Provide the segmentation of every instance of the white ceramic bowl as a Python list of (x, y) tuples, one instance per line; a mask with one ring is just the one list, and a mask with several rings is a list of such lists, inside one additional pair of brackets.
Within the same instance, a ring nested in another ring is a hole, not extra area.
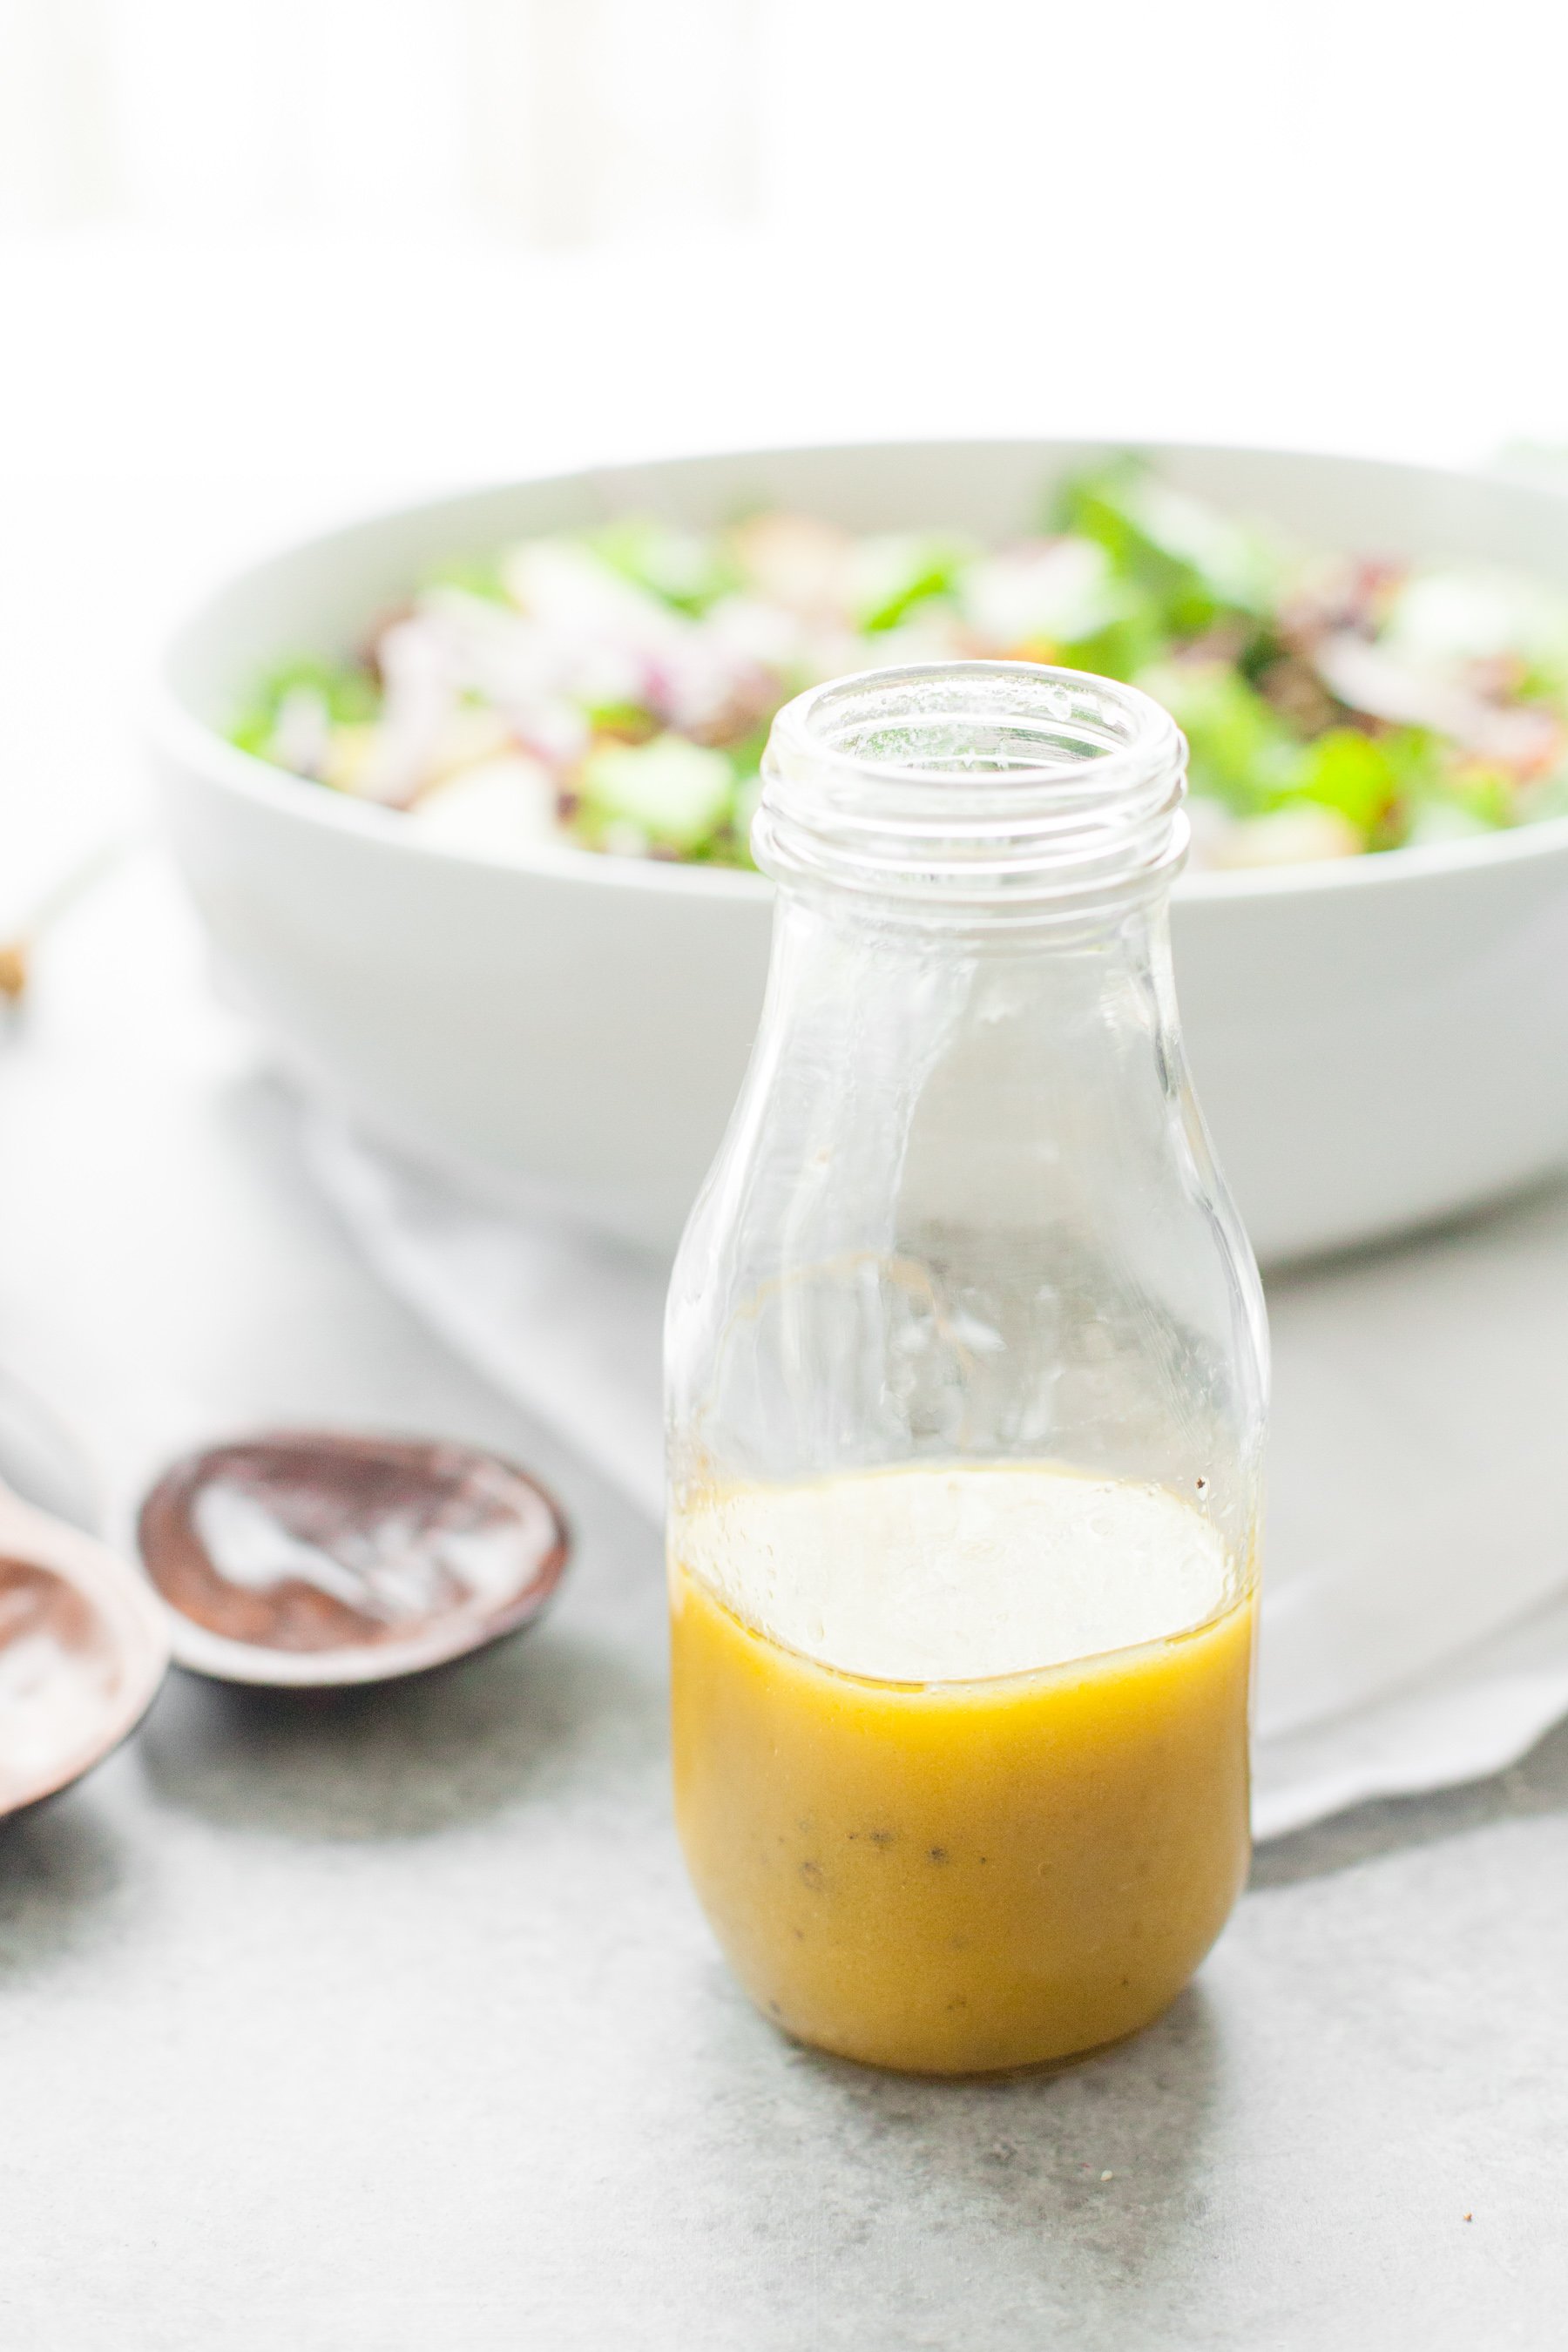
[[(1102, 453), (1082, 444), (986, 442), (856, 446), (716, 456), (501, 487), (381, 516), (274, 557), (214, 593), (172, 643), (159, 681), (154, 739), (174, 841), (226, 978), (289, 1064), (379, 1132), (492, 1196), (552, 1207), (640, 1243), (672, 1243), (734, 1100), (759, 1007), (769, 944), (770, 887), (756, 877), (547, 848), (502, 863), (428, 845), (399, 817), (282, 775), (225, 742), (219, 730), (257, 671), (286, 652), (347, 646), (435, 562), (636, 507), (703, 522), (759, 499), (818, 511), (859, 530), (929, 522), (1002, 536), (1029, 524), (1053, 478)], [(1175, 908), (1177, 976), (1194, 1076), (1220, 1154), (1260, 1255), (1277, 1260), (1373, 1237), (1465, 1209), (1568, 1161), (1568, 819), (1478, 841), (1290, 870), (1183, 877)], [(1493, 559), (1568, 582), (1568, 501), (1509, 481), (1326, 457), (1183, 446), (1152, 453), (1178, 483), (1326, 545), (1400, 555)]]

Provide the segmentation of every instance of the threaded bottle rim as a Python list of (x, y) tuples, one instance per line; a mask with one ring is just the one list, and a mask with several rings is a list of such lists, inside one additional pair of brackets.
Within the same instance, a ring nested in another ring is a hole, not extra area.
[(808, 690), (777, 714), (763, 764), (763, 793), (752, 836), (758, 866), (781, 881), (837, 887), (901, 904), (1038, 915), (1164, 889), (1185, 855), (1184, 740), (1167, 711), (1139, 689), (1087, 673), (1026, 663), (974, 661), (924, 665), (857, 674)]

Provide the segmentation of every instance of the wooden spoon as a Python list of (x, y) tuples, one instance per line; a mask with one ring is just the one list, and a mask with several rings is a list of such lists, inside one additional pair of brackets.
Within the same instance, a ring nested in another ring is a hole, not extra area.
[(137, 1570), (100, 1542), (0, 1486), (0, 1819), (59, 1791), (103, 1759), (140, 1723), (162, 1681), (171, 1657), (164, 1612)]
[(534, 1622), (554, 1595), (569, 1559), (572, 1539), (559, 1507), (532, 1476), (493, 1454), (454, 1442), (311, 1429), (261, 1432), (216, 1444), (172, 1464), (143, 1500), (137, 1529), (146, 1573), (166, 1604), (175, 1664), (219, 1680), (278, 1687), (323, 1688), (391, 1680), (455, 1660)]

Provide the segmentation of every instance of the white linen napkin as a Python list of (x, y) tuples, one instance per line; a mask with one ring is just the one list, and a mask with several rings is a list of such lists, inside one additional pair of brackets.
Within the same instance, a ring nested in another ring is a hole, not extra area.
[[(1503, 1768), (1568, 1709), (1568, 1488), (1563, 1482), (1568, 1254), (1568, 1190), (1552, 1190), (1441, 1234), (1282, 1277), (1270, 1286), (1275, 1391), (1256, 1758), (1255, 1830), (1267, 1839), (1371, 1797), (1449, 1786)], [(314, 1112), (307, 1144), (314, 1171), (380, 1276), (460, 1352), (657, 1518), (662, 1510), (659, 1348), (666, 1265), (605, 1241), (474, 1205), (416, 1167), (359, 1139), (333, 1113)]]

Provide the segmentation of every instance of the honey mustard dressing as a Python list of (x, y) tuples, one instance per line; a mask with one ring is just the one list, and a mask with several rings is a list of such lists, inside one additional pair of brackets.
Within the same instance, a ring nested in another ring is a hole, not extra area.
[(1220, 1930), (1245, 1877), (1248, 1850), (1247, 1718), (1254, 1618), (1248, 1564), (1233, 1562), (1201, 1514), (1160, 1488), (1078, 1476), (1048, 1466), (903, 1467), (775, 1487), (730, 1487), (676, 1512), (670, 1536), (675, 1787), (678, 1822), (694, 1885), (734, 1969), (759, 2006), (790, 2033), (854, 2059), (911, 2071), (962, 2074), (1046, 2063), (1113, 2041), (1149, 2021), (1179, 1992)]

